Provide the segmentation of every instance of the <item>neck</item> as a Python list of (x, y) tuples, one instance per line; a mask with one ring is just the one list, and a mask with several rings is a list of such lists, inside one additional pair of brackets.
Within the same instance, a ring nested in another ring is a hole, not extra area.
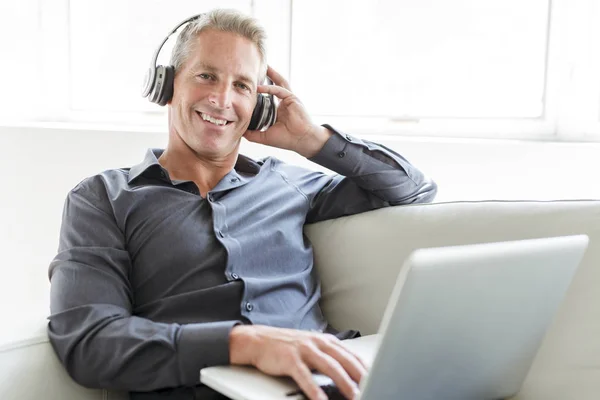
[(219, 181), (233, 169), (237, 160), (238, 150), (239, 145), (235, 148), (233, 152), (222, 157), (212, 157), (203, 155), (196, 152), (180, 140), (175, 140), (171, 137), (166, 149), (157, 161), (168, 171), (171, 179), (176, 180), (184, 180), (193, 181), (198, 187), (202, 196), (204, 196), (217, 185)]

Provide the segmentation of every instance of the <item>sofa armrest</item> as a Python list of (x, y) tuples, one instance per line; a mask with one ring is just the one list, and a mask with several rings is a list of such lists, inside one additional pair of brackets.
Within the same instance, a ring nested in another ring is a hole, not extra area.
[(45, 322), (41, 321), (35, 333), (28, 332), (23, 335), (26, 339), (3, 343), (0, 347), (0, 392), (2, 400), (63, 400), (67, 399), (90, 400), (126, 400), (129, 396), (125, 393), (117, 393), (85, 388), (79, 385), (71, 379), (57, 357), (47, 338)]

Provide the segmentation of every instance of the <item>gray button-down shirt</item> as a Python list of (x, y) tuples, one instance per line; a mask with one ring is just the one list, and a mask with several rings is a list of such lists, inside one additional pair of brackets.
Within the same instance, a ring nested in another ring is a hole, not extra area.
[(203, 199), (193, 181), (172, 181), (157, 160), (162, 150), (149, 150), (143, 162), (129, 169), (109, 170), (84, 180), (69, 193), (65, 204), (58, 254), (50, 265), (51, 293), (51, 313), (48, 329), (50, 340), (70, 375), (85, 386), (136, 391), (198, 385), (200, 368), (229, 363), (229, 332), (235, 324), (250, 323), (308, 330), (323, 330), (328, 327), (319, 306), (320, 286), (314, 269), (311, 245), (303, 233), (304, 224), (361, 212), (391, 205), (431, 201), (435, 195), (436, 186), (400, 155), (382, 146), (337, 132), (328, 126), (334, 133), (319, 153), (311, 160), (340, 174), (329, 175), (286, 164), (272, 157), (257, 162), (240, 155), (234, 168)]

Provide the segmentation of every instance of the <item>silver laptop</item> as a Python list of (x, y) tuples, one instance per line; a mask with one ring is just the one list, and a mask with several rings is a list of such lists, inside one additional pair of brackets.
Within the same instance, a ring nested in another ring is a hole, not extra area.
[[(416, 250), (405, 261), (383, 317), (378, 334), (344, 342), (370, 363), (369, 373), (360, 386), (360, 400), (408, 399), (413, 400), (491, 400), (508, 398), (519, 391), (545, 334), (566, 292), (587, 247), (588, 239), (585, 235)], [(251, 367), (218, 366), (202, 369), (200, 378), (203, 383), (235, 400), (302, 399), (301, 395), (291, 396), (298, 388), (291, 379), (268, 376)], [(315, 372), (315, 381), (324, 386), (332, 380)]]

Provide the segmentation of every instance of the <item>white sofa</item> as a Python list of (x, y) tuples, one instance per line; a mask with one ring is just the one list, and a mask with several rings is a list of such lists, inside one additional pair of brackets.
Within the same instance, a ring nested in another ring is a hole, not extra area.
[[(307, 227), (306, 232), (314, 244), (316, 261), (323, 284), (323, 309), (331, 323), (340, 329), (353, 328), (367, 334), (376, 332), (383, 311), (402, 262), (411, 251), (417, 248), (577, 234), (584, 233), (590, 237), (590, 246), (561, 308), (542, 345), (521, 391), (515, 398), (522, 400), (596, 400), (600, 398), (600, 201), (514, 202), (490, 202), (445, 203), (396, 207), (323, 222)], [(126, 394), (81, 388), (69, 378), (55, 356), (45, 334), (46, 321), (40, 320), (37, 332), (22, 332), (22, 340), (0, 347), (0, 398), (4, 400), (125, 399)]]

